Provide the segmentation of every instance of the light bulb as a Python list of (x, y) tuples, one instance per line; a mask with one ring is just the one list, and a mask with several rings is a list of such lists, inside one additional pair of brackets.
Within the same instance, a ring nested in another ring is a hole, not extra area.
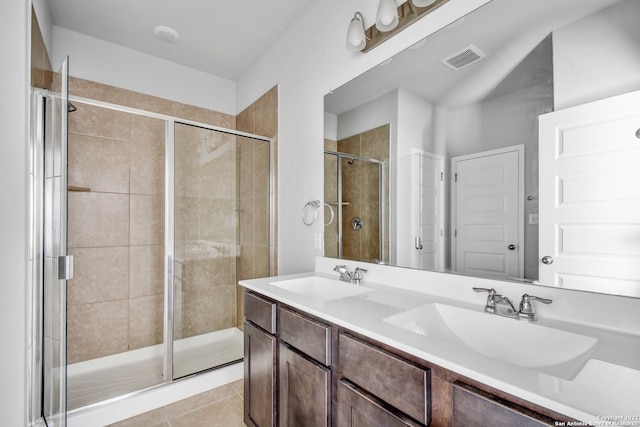
[(379, 0), (378, 9), (377, 8), (376, 28), (380, 31), (384, 32), (393, 30), (398, 25), (399, 21), (396, 0)]
[(393, 16), (384, 16), (380, 18), (380, 22), (384, 25), (387, 26), (393, 22)]
[(362, 18), (358, 11), (356, 13), (350, 23), (347, 33), (347, 47), (351, 50), (357, 51), (361, 51), (365, 47), (366, 43), (366, 38), (364, 30), (364, 26)]

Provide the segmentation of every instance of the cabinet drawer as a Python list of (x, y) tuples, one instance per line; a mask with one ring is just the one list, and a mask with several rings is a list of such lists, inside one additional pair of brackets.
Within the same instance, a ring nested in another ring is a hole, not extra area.
[(279, 335), (280, 339), (326, 366), (331, 366), (331, 327), (285, 308), (279, 308)]
[(395, 413), (382, 402), (378, 399), (361, 390), (356, 386), (348, 381), (344, 380), (340, 380), (337, 391), (337, 427), (420, 427), (420, 424), (416, 423), (400, 413)]
[(523, 427), (537, 427), (557, 425), (554, 420), (510, 402), (503, 401), (497, 397), (456, 381), (453, 385), (453, 427), (510, 427), (514, 426)]
[(244, 292), (244, 309), (246, 319), (268, 332), (272, 334), (276, 334), (276, 303), (251, 292)]
[(339, 334), (339, 378), (346, 378), (368, 392), (379, 398), (423, 424), (430, 424), (430, 371), (416, 366), (376, 347), (345, 334)]

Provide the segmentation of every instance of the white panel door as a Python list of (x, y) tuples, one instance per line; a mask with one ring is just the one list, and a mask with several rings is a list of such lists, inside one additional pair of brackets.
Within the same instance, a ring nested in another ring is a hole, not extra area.
[(453, 173), (454, 189), (452, 197), (453, 203), (453, 215), (452, 268), (459, 273), (468, 275), (519, 278), (523, 275), (523, 250), (521, 246), (523, 239), (523, 216), (524, 146), (513, 147), (453, 158)]
[(604, 292), (614, 292), (640, 297), (640, 92), (635, 92), (547, 114), (540, 117), (540, 262), (540, 280), (542, 284)]
[(423, 269), (440, 269), (444, 267), (444, 256), (443, 231), (444, 227), (443, 200), (443, 165), (444, 159), (440, 156), (429, 153), (415, 153), (414, 163), (417, 174), (413, 181), (417, 183), (415, 196), (416, 206), (416, 235), (414, 239), (415, 249), (415, 267)]

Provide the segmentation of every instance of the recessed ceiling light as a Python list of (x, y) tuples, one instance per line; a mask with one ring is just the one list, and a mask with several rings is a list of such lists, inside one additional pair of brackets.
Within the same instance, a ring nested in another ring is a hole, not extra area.
[(165, 26), (157, 26), (153, 28), (154, 35), (160, 40), (167, 43), (176, 43), (181, 38), (178, 32), (172, 28)]

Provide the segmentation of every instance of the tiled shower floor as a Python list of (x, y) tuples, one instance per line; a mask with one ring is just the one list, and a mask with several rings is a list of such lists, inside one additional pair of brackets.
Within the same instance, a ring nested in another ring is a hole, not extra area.
[[(162, 346), (155, 346), (132, 351), (89, 361), (69, 365), (67, 375), (67, 409), (71, 410), (145, 388), (162, 382)], [(243, 334), (237, 327), (178, 341), (174, 345), (174, 379), (196, 372), (242, 359), (243, 355)]]

